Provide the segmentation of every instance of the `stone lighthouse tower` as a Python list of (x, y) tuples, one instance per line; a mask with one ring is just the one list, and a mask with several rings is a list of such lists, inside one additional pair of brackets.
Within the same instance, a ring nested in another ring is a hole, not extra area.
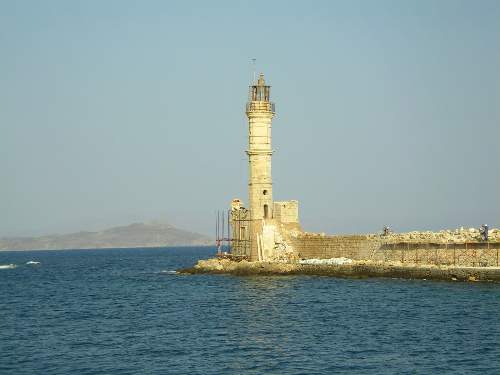
[(292, 248), (287, 242), (288, 230), (302, 231), (298, 220), (298, 202), (294, 200), (288, 201), (273, 201), (273, 189), (271, 171), (272, 148), (271, 135), (272, 122), (275, 112), (274, 104), (270, 100), (270, 87), (265, 82), (264, 77), (261, 73), (258, 80), (249, 87), (249, 96), (246, 108), (246, 114), (248, 118), (248, 147), (247, 152), (249, 163), (248, 188), (249, 200), (246, 209), (240, 199), (233, 199), (231, 203), (231, 216), (230, 221), (232, 229), (230, 242), (232, 256), (239, 257), (246, 257), (252, 261), (275, 259), (284, 259), (291, 254)]
[(249, 158), (249, 205), (250, 215), (252, 222), (264, 219), (271, 219), (273, 216), (273, 202), (271, 168), (271, 159), (273, 151), (271, 145), (271, 127), (272, 121), (275, 111), (274, 104), (270, 100), (270, 86), (266, 86), (263, 74), (260, 74), (257, 83), (251, 86), (249, 90), (249, 98), (246, 107), (246, 114), (248, 118), (249, 132), (249, 144), (246, 152)]

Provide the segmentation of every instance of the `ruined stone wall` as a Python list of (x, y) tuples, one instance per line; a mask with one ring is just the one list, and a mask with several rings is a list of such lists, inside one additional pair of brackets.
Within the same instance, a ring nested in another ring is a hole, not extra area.
[[(298, 222), (284, 222), (281, 217), (272, 219), (253, 220), (248, 235), (248, 241), (244, 242), (245, 250), (239, 252), (249, 256), (250, 261), (294, 262), (300, 259), (316, 259), (347, 258), (358, 261), (368, 261), (393, 264), (482, 267), (480, 266), (500, 267), (500, 230), (492, 228), (489, 232), (489, 241), (483, 241), (478, 231), (472, 228), (431, 232), (392, 233), (387, 235), (376, 234), (354, 235), (326, 235), (318, 233), (303, 232)], [(275, 208), (290, 202), (276, 202)], [(250, 220), (241, 223), (250, 225)], [(274, 213), (280, 213), (279, 207)], [(292, 204), (292, 212), (295, 210)], [(234, 250), (238, 250), (235, 244)]]
[[(415, 231), (404, 233), (391, 233), (383, 238), (388, 242), (409, 242), (432, 243), (454, 243), (477, 242), (481, 242), (482, 236), (477, 228), (462, 228), (458, 229), (450, 230), (442, 230), (438, 232), (426, 231)], [(500, 230), (496, 228), (491, 228), (488, 232), (490, 241), (495, 242), (500, 242)]]
[(293, 249), (295, 254), (300, 258), (308, 259), (312, 258), (323, 259), (344, 257), (356, 260), (370, 259), (375, 251), (380, 248), (381, 242), (375, 236), (363, 235), (350, 235), (328, 236), (309, 234), (301, 234), (288, 239)]
[(417, 243), (409, 242), (403, 243), (383, 243), (373, 254), (371, 260), (381, 262), (411, 264), (428, 264), (454, 266), (499, 266), (500, 246), (500, 242), (475, 242), (453, 243), (444, 243), (422, 242)]
[(293, 249), (293, 253), (300, 259), (324, 259), (344, 257), (355, 260), (362, 260), (398, 264), (417, 264), (459, 266), (500, 266), (500, 242), (496, 238), (492, 241), (486, 242), (475, 240), (460, 243), (452, 242), (419, 241), (395, 242), (393, 237), (386, 237), (378, 235), (348, 235), (330, 236), (308, 233), (297, 233), (286, 240)]
[(237, 256), (249, 256), (250, 254), (251, 243), (250, 230), (250, 212), (242, 206), (240, 199), (235, 199), (232, 201), (231, 214), (231, 222), (230, 220), (231, 228), (231, 254)]
[(298, 200), (292, 200), (290, 201), (286, 201), (274, 202), (273, 207), (274, 207), (273, 212), (274, 210), (274, 217), (278, 222), (283, 223), (299, 223), (298, 206)]

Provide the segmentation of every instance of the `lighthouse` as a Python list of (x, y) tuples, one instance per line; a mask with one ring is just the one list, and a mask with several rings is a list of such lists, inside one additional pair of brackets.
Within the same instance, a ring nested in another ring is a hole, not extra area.
[(249, 87), (249, 97), (246, 106), (246, 114), (248, 118), (248, 148), (246, 152), (248, 156), (249, 166), (248, 187), (250, 216), (252, 221), (266, 219), (271, 219), (273, 216), (273, 201), (271, 167), (271, 160), (273, 152), (271, 144), (271, 136), (272, 120), (275, 113), (274, 103), (270, 101), (270, 86), (266, 85), (263, 74), (260, 74), (257, 82)]
[(239, 199), (232, 199), (229, 222), (231, 226), (230, 251), (232, 257), (244, 257), (252, 261), (274, 259), (281, 259), (289, 255), (291, 249), (284, 238), (291, 229), (298, 233), (302, 230), (298, 220), (298, 204), (297, 200), (285, 201), (273, 201), (273, 190), (271, 164), (273, 152), (271, 138), (272, 120), (275, 113), (274, 103), (270, 99), (270, 86), (266, 84), (263, 74), (259, 75), (258, 81), (249, 86), (249, 95), (246, 107), (246, 115), (248, 119), (248, 147), (246, 151), (249, 163), (248, 176), (248, 207)]

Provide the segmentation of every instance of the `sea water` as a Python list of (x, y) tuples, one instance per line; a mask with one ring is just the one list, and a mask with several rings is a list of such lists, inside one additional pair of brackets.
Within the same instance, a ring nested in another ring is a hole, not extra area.
[(214, 248), (161, 248), (20, 252), (0, 252), (0, 272), (0, 374), (343, 374), (500, 374), (500, 284), (384, 279), (349, 279), (303, 276), (241, 277), (218, 275), (176, 275), (176, 269), (193, 265), (197, 259), (214, 255)]

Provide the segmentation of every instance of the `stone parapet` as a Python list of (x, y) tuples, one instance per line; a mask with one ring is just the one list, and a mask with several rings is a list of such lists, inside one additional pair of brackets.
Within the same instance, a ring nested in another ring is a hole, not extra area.
[[(450, 243), (481, 242), (482, 238), (478, 229), (474, 228), (462, 228), (458, 229), (450, 230), (442, 230), (437, 232), (429, 231), (415, 231), (403, 233), (391, 233), (383, 238), (385, 242), (417, 242)], [(489, 241), (494, 242), (500, 242), (500, 229), (493, 228), (488, 231)]]
[[(494, 235), (492, 240), (485, 242), (475, 237), (468, 237), (471, 241), (457, 242), (447, 237), (441, 237), (431, 232), (424, 232), (424, 235), (415, 234), (420, 232), (397, 234), (386, 236), (373, 234), (361, 235), (345, 235), (327, 236), (321, 233), (291, 232), (291, 235), (285, 236), (287, 243), (293, 250), (293, 254), (300, 259), (327, 259), (344, 257), (355, 260), (366, 260), (387, 263), (396, 262), (402, 264), (425, 264), (436, 265), (484, 267), (499, 266), (500, 241)], [(494, 229), (489, 232), (495, 234), (499, 231)], [(446, 231), (454, 233), (456, 231)]]
[(370, 259), (374, 251), (380, 248), (381, 242), (377, 239), (370, 236), (362, 235), (352, 235), (330, 236), (307, 234), (302, 234), (297, 236), (291, 236), (289, 241), (296, 255), (300, 258), (306, 259), (311, 258), (324, 259), (344, 257), (357, 260), (366, 259)]

